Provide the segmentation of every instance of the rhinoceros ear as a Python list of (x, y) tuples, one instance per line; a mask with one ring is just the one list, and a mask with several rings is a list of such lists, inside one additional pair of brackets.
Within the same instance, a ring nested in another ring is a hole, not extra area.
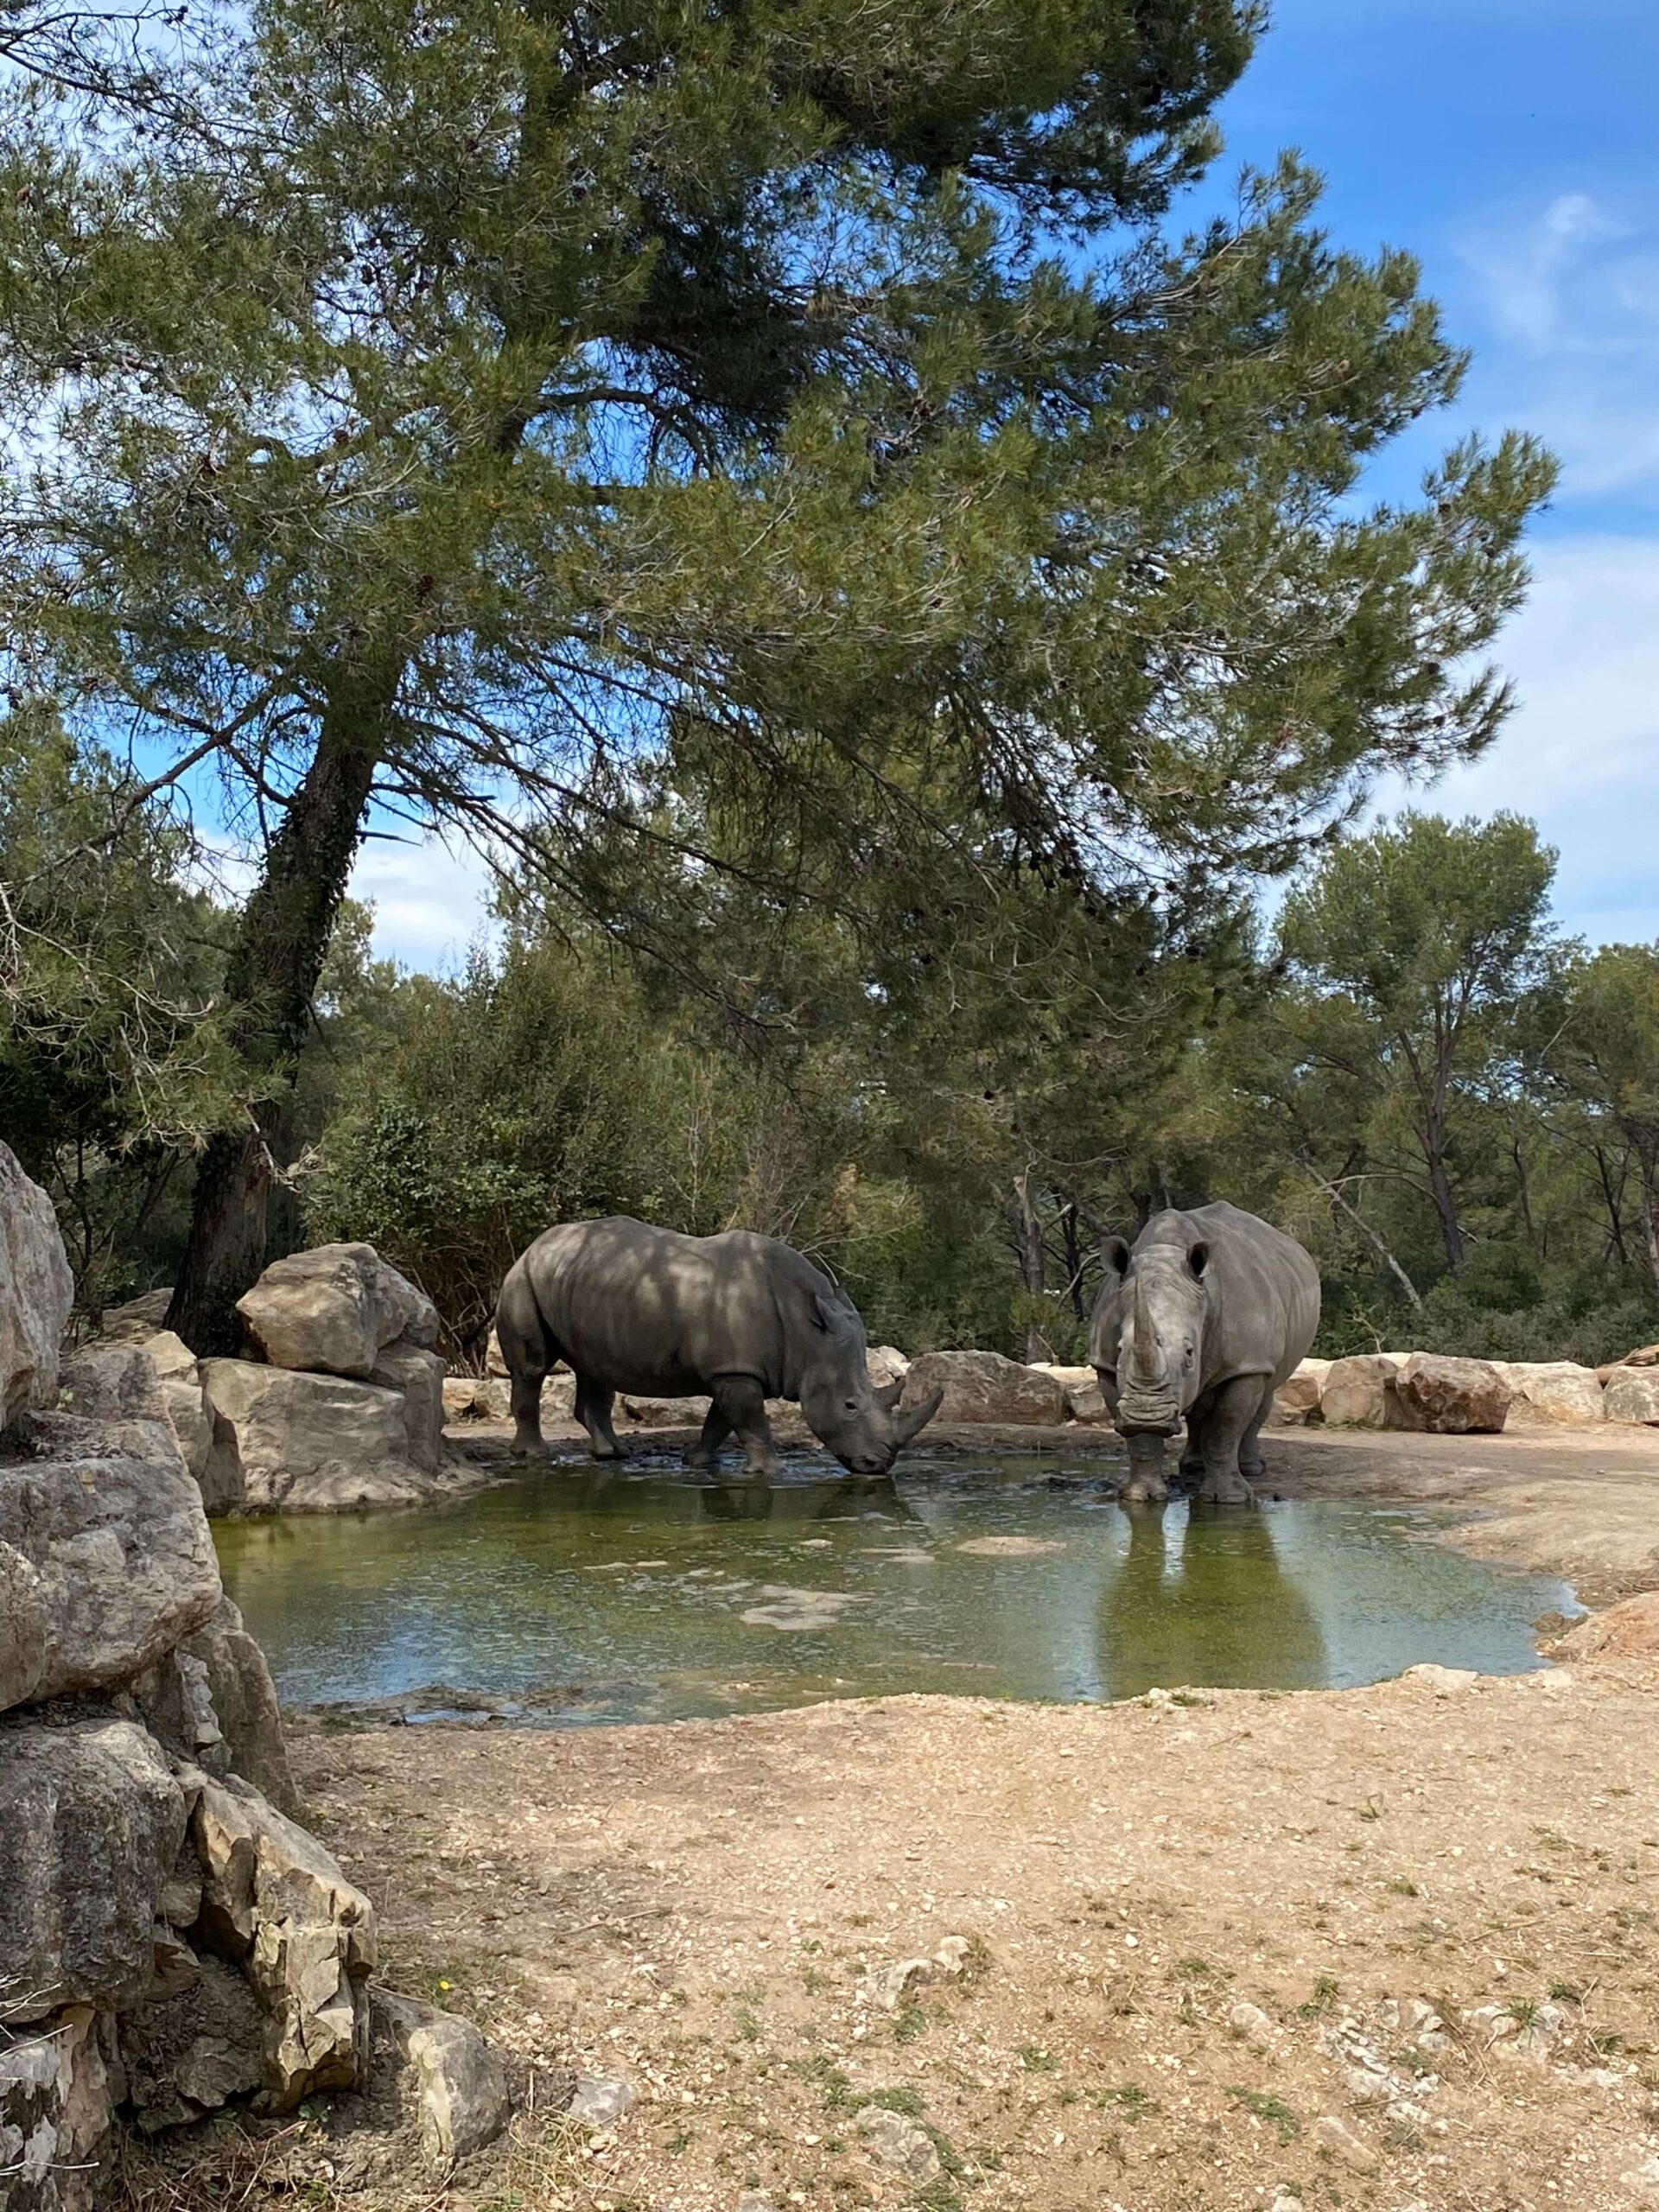
[(887, 1384), (874, 1387), (873, 1395), (876, 1405), (884, 1410), (892, 1411), (897, 1408), (903, 1390), (903, 1376)]
[(1130, 1257), (1130, 1248), (1122, 1237), (1116, 1236), (1108, 1236), (1102, 1240), (1102, 1259), (1107, 1270), (1121, 1278), (1127, 1273)]
[(855, 1317), (852, 1308), (839, 1297), (815, 1292), (812, 1301), (812, 1319), (817, 1328), (832, 1334), (845, 1334)]
[(1189, 1249), (1187, 1257), (1189, 1266), (1195, 1278), (1201, 1278), (1205, 1271), (1210, 1255), (1210, 1248), (1207, 1243), (1200, 1241), (1194, 1243)]

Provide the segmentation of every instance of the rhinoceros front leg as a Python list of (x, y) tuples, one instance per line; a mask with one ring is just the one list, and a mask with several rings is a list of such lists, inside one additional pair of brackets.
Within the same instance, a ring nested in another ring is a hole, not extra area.
[(575, 1415), (588, 1432), (593, 1457), (601, 1461), (620, 1458), (622, 1451), (615, 1434), (611, 1416), (615, 1396), (613, 1391), (578, 1376), (575, 1400)]
[(744, 1448), (746, 1470), (752, 1476), (770, 1480), (779, 1471), (780, 1463), (765, 1408), (765, 1392), (760, 1381), (752, 1376), (734, 1374), (714, 1377), (711, 1387), (713, 1405), (727, 1427), (736, 1435)]
[(1240, 1469), (1241, 1445), (1259, 1423), (1262, 1410), (1262, 1385), (1259, 1375), (1230, 1380), (1217, 1389), (1207, 1417), (1198, 1427), (1196, 1439), (1203, 1465), (1203, 1477), (1198, 1494), (1201, 1502), (1254, 1503), (1254, 1492)]
[(685, 1455), (685, 1464), (689, 1469), (705, 1471), (711, 1471), (717, 1465), (721, 1447), (731, 1432), (730, 1425), (715, 1399), (712, 1401), (696, 1443), (689, 1448)]
[(1168, 1491), (1164, 1466), (1165, 1439), (1159, 1433), (1135, 1433), (1128, 1436), (1129, 1474), (1121, 1495), (1125, 1502), (1162, 1503), (1167, 1500)]

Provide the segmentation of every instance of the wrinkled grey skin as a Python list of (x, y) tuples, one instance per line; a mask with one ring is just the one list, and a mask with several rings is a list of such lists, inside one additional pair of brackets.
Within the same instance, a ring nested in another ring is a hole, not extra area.
[(1319, 1321), (1320, 1283), (1313, 1262), (1300, 1243), (1253, 1215), (1222, 1201), (1188, 1211), (1166, 1211), (1150, 1220), (1131, 1249), (1119, 1238), (1104, 1247), (1106, 1277), (1091, 1317), (1090, 1354), (1117, 1429), (1130, 1443), (1129, 1499), (1160, 1501), (1168, 1496), (1163, 1465), (1165, 1440), (1187, 1422), (1181, 1472), (1198, 1478), (1199, 1497), (1211, 1502), (1253, 1502), (1249, 1478), (1263, 1471), (1257, 1436), (1276, 1388), (1306, 1356)]
[(868, 1377), (865, 1325), (846, 1295), (804, 1257), (780, 1242), (746, 1231), (690, 1237), (620, 1216), (551, 1228), (509, 1270), (497, 1309), (497, 1334), (510, 1375), (517, 1444), (530, 1451), (541, 1446), (539, 1399), (545, 1375), (563, 1357), (576, 1375), (575, 1411), (600, 1460), (620, 1456), (610, 1414), (615, 1392), (666, 1396), (709, 1393), (714, 1404), (687, 1465), (711, 1469), (728, 1434), (741, 1441), (749, 1473), (770, 1478), (780, 1465), (764, 1408), (766, 1397), (798, 1400), (808, 1426), (851, 1474), (880, 1478), (937, 1411), (943, 1393), (902, 1414), (897, 1409), (901, 1384), (876, 1389)]

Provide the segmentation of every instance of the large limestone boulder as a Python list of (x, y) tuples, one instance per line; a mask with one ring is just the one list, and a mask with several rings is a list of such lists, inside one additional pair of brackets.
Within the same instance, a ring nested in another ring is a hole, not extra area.
[(409, 1456), (415, 1465), (429, 1472), (436, 1472), (443, 1459), (444, 1369), (438, 1354), (404, 1338), (381, 1349), (369, 1379), (374, 1385), (397, 1392), (403, 1397), (404, 1429)]
[(873, 1384), (878, 1388), (889, 1387), (894, 1381), (901, 1381), (911, 1363), (907, 1357), (893, 1346), (884, 1344), (868, 1347), (867, 1352), (867, 1366)]
[(10, 1543), (0, 1541), (0, 1712), (34, 1698), (45, 1675), (49, 1645), (50, 1600), (46, 1580), (30, 1560)]
[(271, 1264), (236, 1308), (268, 1361), (275, 1367), (367, 1379), (384, 1348), (404, 1338), (414, 1347), (429, 1350), (437, 1341), (438, 1321), (430, 1300), (365, 1243), (337, 1243), (296, 1253)]
[(174, 1332), (162, 1331), (136, 1340), (156, 1368), (162, 1404), (175, 1430), (186, 1465), (199, 1484), (204, 1477), (213, 1445), (213, 1424), (204, 1395), (197, 1358)]
[(1607, 1418), (1602, 1386), (1593, 1370), (1568, 1362), (1529, 1363), (1494, 1363), (1513, 1393), (1507, 1424), (1510, 1428), (1603, 1422)]
[(363, 1982), (375, 1962), (375, 1920), (371, 1903), (345, 1877), (323, 1846), (236, 1777), (219, 1783), (203, 1773), (187, 1771), (184, 1779), (197, 1794), (190, 1829), (204, 1877), (199, 1936), (205, 1947), (241, 1967), (258, 2001), (264, 2018), (265, 2103), (273, 2110), (290, 2110), (315, 2089), (355, 2087), (363, 2076), (367, 2045), (367, 2008)]
[(240, 1973), (212, 1955), (199, 1957), (181, 1941), (168, 1946), (171, 1974), (149, 2001), (121, 2018), (118, 2037), (129, 2113), (144, 2133), (191, 2123), (265, 2087), (264, 2020), (253, 1992)]
[(477, 2029), (465, 2020), (418, 2000), (377, 1989), (372, 1999), (372, 2018), (394, 2053), (402, 2060), (413, 2100), (423, 2152), (430, 2166), (442, 2172), (498, 2138), (511, 2118), (512, 2104), (506, 2077), (500, 2063)]
[(66, 2005), (94, 2002), (107, 2007), (138, 2001), (149, 1989), (154, 1961), (154, 1931), (166, 1884), (185, 1834), (186, 1799), (162, 1751), (145, 1730), (130, 1721), (104, 1719), (60, 1726), (10, 1720), (0, 1727), (0, 2021), (36, 2020)]
[(1497, 1433), (1504, 1427), (1513, 1393), (1508, 1382), (1491, 1363), (1413, 1352), (1393, 1377), (1389, 1388), (1391, 1424), (1436, 1433)]
[[(713, 1402), (708, 1395), (692, 1395), (677, 1398), (624, 1395), (617, 1398), (616, 1411), (626, 1424), (648, 1428), (702, 1427)], [(543, 1397), (543, 1414), (546, 1418), (546, 1401)]]
[(1331, 1362), (1320, 1393), (1320, 1414), (1326, 1425), (1381, 1427), (1389, 1423), (1390, 1382), (1405, 1363), (1406, 1355), (1388, 1352), (1351, 1356)]
[(1621, 1359), (1599, 1367), (1596, 1371), (1599, 1378), (1604, 1384), (1622, 1369), (1645, 1369), (1659, 1366), (1659, 1343), (1632, 1350)]
[(505, 1379), (493, 1376), (446, 1375), (442, 1386), (442, 1408), (446, 1421), (459, 1422), (505, 1422), (512, 1418), (510, 1385)]
[[(82, 1454), (90, 1425), (74, 1416), (39, 1415), (39, 1452), (29, 1459), (0, 1462), (0, 1560), (8, 1547), (34, 1570), (32, 1578), (12, 1567), (13, 1580), (25, 1592), (21, 1639), (15, 1625), (0, 1631), (0, 1650), (21, 1640), (25, 1650), (43, 1641), (30, 1688), (20, 1694), (35, 1699), (119, 1684), (149, 1668), (211, 1616), (221, 1596), (219, 1571), (200, 1491), (184, 1468), (169, 1427), (137, 1421), (118, 1433), (141, 1449), (99, 1458)], [(12, 1680), (14, 1690), (31, 1669), (26, 1661)]]
[(1295, 1370), (1275, 1390), (1270, 1419), (1274, 1426), (1301, 1426), (1322, 1419), (1322, 1396), (1332, 1363), (1331, 1360), (1311, 1358), (1303, 1360)]
[(1096, 1426), (1109, 1425), (1111, 1418), (1096, 1371), (1092, 1366), (1042, 1363), (1033, 1363), (1033, 1372), (1052, 1376), (1059, 1384), (1065, 1395), (1067, 1419), (1082, 1424)]
[(1659, 1367), (1623, 1366), (1614, 1370), (1605, 1389), (1604, 1402), (1606, 1417), (1611, 1421), (1637, 1425), (1659, 1425)]
[(434, 1477), (411, 1458), (404, 1395), (394, 1390), (330, 1374), (310, 1374), (232, 1359), (210, 1358), (200, 1363), (204, 1392), (214, 1421), (214, 1442), (202, 1491), (213, 1510), (330, 1511), (363, 1505), (423, 1502), (434, 1495)]
[(164, 1331), (173, 1294), (171, 1287), (148, 1291), (119, 1306), (105, 1308), (100, 1319), (99, 1335), (105, 1343), (143, 1344)]
[(99, 2155), (110, 2129), (116, 2076), (109, 2018), (89, 2005), (77, 2004), (20, 2031), (0, 2028), (0, 2202), (7, 2212), (88, 2212), (101, 2192)]
[(27, 1411), (51, 1403), (57, 1388), (60, 1344), (67, 1325), (73, 1295), (73, 1281), (53, 1208), (47, 1193), (25, 1173), (10, 1147), (0, 1141), (0, 1429)]
[(906, 1374), (900, 1405), (912, 1408), (940, 1389), (944, 1392), (937, 1418), (940, 1423), (1063, 1424), (1067, 1416), (1065, 1391), (1052, 1372), (1022, 1364), (988, 1351), (927, 1353), (912, 1363)]
[(252, 1785), (283, 1813), (297, 1819), (303, 1809), (290, 1767), (274, 1683), (262, 1648), (247, 1631), (237, 1605), (224, 1596), (211, 1618), (181, 1647), (183, 1655), (200, 1665), (222, 1741), (222, 1764)]

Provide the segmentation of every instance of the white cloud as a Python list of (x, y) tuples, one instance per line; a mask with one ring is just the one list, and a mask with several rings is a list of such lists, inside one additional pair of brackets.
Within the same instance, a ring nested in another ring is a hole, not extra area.
[(468, 847), (430, 836), (415, 843), (373, 837), (362, 847), (349, 885), (351, 896), (374, 904), (373, 946), (379, 957), (394, 957), (410, 968), (436, 972), (457, 968), (474, 940), (495, 933), (488, 910), (493, 885), (488, 868)]
[(1659, 876), (1654, 827), (1659, 821), (1659, 537), (1587, 537), (1548, 542), (1534, 550), (1535, 583), (1529, 602), (1500, 639), (1497, 658), (1517, 687), (1520, 705), (1496, 745), (1482, 760), (1454, 771), (1427, 791), (1394, 784), (1376, 795), (1380, 810), (1410, 804), (1456, 816), (1510, 810), (1533, 816), (1560, 855), (1555, 906), (1567, 927), (1595, 941), (1650, 940), (1659, 936)]

